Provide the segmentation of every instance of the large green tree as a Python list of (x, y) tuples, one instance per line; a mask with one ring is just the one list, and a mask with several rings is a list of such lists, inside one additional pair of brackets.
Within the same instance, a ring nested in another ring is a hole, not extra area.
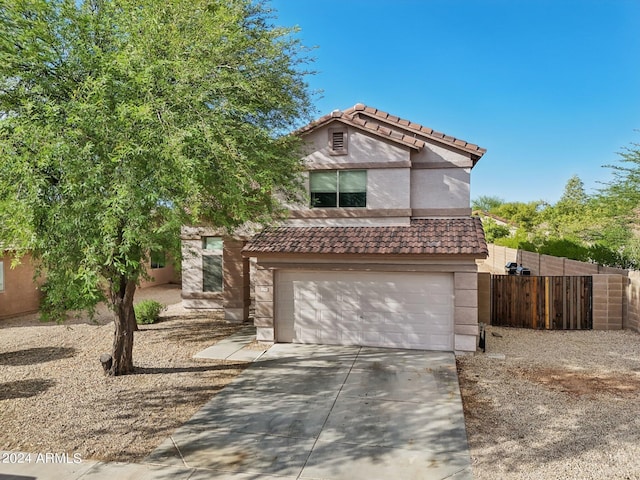
[(304, 78), (305, 52), (290, 30), (272, 26), (272, 16), (264, 5), (248, 0), (0, 0), (0, 244), (9, 245), (19, 253), (31, 250), (46, 277), (46, 312), (59, 318), (67, 308), (93, 309), (98, 302), (109, 301), (115, 313), (111, 375), (133, 372), (134, 294), (150, 252), (176, 249), (181, 224), (205, 223), (232, 228), (249, 220), (266, 222), (281, 212), (279, 201), (299, 192), (300, 155), (298, 139), (285, 134), (309, 116), (310, 100)]

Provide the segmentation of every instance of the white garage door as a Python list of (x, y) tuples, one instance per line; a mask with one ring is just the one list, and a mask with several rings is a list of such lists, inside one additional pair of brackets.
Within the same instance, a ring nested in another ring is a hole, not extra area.
[(398, 348), (440, 350), (453, 350), (453, 274), (445, 273), (313, 272), (288, 271), (283, 270), (276, 273), (276, 341), (282, 342), (374, 346)]

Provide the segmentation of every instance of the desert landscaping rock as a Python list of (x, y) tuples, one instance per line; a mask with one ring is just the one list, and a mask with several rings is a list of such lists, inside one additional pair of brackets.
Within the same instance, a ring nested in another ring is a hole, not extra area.
[[(101, 310), (94, 323), (80, 317), (62, 325), (40, 323), (35, 316), (0, 321), (0, 450), (39, 453), (55, 452), (81, 455), (82, 460), (141, 461), (245, 368), (246, 363), (196, 359), (192, 356), (243, 327), (224, 323), (220, 314), (185, 312), (179, 304), (179, 288), (149, 288), (139, 292), (139, 298), (155, 298), (170, 305), (159, 324), (144, 326), (136, 334), (134, 353), (137, 374), (120, 377), (105, 377), (98, 358), (110, 349), (113, 329), (108, 310)], [(465, 424), (471, 449), (474, 478), (478, 480), (611, 479), (640, 479), (640, 417), (637, 410), (640, 399), (640, 334), (629, 331), (542, 331), (488, 327), (486, 353), (458, 357), (459, 376), (465, 411)]]
[(143, 458), (246, 367), (247, 363), (192, 359), (194, 354), (237, 331), (241, 327), (223, 322), (221, 313), (184, 311), (180, 305), (180, 288), (174, 287), (155, 287), (139, 291), (135, 299), (153, 298), (170, 305), (157, 324), (141, 326), (135, 335), (134, 350), (135, 374), (119, 377), (105, 377), (99, 358), (102, 353), (110, 351), (113, 334), (113, 325), (110, 312), (102, 308), (94, 322), (79, 318), (60, 325), (40, 322), (36, 315), (0, 321), (0, 450), (39, 453), (54, 452), (80, 455), (83, 460), (136, 461)]
[[(605, 479), (627, 480), (640, 478), (640, 417), (637, 412), (640, 396), (640, 334), (630, 331), (542, 331), (488, 327), (488, 331), (498, 332), (503, 337), (487, 336), (487, 353), (457, 358), (465, 412), (465, 421), (471, 450), (474, 478), (478, 480)], [(501, 361), (491, 358), (493, 353), (505, 354), (505, 359)]]

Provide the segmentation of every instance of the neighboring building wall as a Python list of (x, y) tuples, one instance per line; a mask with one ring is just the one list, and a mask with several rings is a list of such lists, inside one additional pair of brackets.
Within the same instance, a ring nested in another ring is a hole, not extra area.
[(142, 280), (139, 288), (145, 288), (162, 285), (173, 283), (177, 284), (181, 283), (179, 272), (177, 272), (171, 259), (167, 257), (165, 267), (159, 268), (151, 268), (150, 264), (147, 265), (147, 273), (152, 277), (148, 280)]
[(30, 254), (26, 255), (21, 259), (21, 263), (14, 268), (11, 268), (12, 257), (5, 253), (0, 259), (2, 261), (3, 277), (3, 287), (0, 293), (0, 319), (34, 312), (38, 312), (41, 293), (36, 282), (34, 284), (34, 268)]

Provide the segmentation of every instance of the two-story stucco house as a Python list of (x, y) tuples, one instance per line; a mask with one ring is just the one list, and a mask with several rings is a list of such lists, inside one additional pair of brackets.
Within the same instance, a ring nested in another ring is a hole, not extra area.
[[(289, 219), (280, 226), (266, 229), (248, 241), (242, 250), (246, 262), (235, 270), (236, 280), (227, 283), (241, 297), (249, 296), (236, 285), (248, 283), (242, 277), (248, 257), (256, 257), (255, 293), (257, 338), (261, 341), (374, 346), (454, 351), (475, 351), (478, 332), (476, 259), (486, 258), (487, 249), (480, 220), (470, 216), (470, 176), (472, 168), (485, 152), (483, 148), (358, 103), (346, 111), (335, 111), (298, 130), (309, 147), (305, 159), (309, 204), (292, 206)], [(189, 231), (183, 239), (206, 250), (208, 242), (219, 242), (215, 238)], [(197, 258), (182, 264), (204, 265), (197, 275), (206, 276), (206, 266)], [(218, 300), (224, 295), (224, 279), (216, 279)], [(203, 296), (186, 291), (185, 296), (190, 302)], [(216, 263), (216, 271), (229, 271)], [(237, 252), (229, 261), (237, 261)]]

